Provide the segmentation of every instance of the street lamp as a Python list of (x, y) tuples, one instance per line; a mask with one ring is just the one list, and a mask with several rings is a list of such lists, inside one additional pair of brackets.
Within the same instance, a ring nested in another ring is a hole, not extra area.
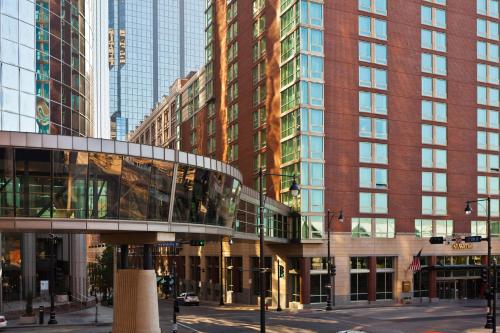
[(471, 203), (478, 203), (486, 201), (487, 205), (487, 247), (487, 265), (488, 269), (487, 280), (487, 288), (488, 292), (487, 301), (488, 307), (487, 320), (484, 328), (492, 328), (492, 332), (496, 333), (496, 306), (492, 308), (492, 297), (496, 297), (496, 280), (493, 284), (491, 280), (492, 263), (491, 252), (492, 252), (491, 237), (491, 201), (490, 197), (488, 197), (483, 199), (471, 200), (466, 201), (466, 206), (464, 210), (466, 215), (472, 215), (472, 210)]
[[(332, 268), (331, 251), (330, 247), (331, 239), (330, 224), (331, 220), (335, 217), (336, 213), (332, 212), (328, 208), (327, 213), (327, 240), (328, 238), (327, 247), (327, 265), (329, 280), (330, 287), (329, 296), (328, 295), (326, 310), (329, 311), (333, 309), (332, 306), (335, 306), (335, 297), (334, 290), (335, 278), (334, 265)], [(340, 210), (338, 217), (339, 223), (343, 223), (344, 219), (342, 210)]]
[(258, 172), (259, 182), (259, 214), (260, 222), (259, 226), (260, 228), (259, 232), (260, 238), (260, 255), (259, 266), (260, 276), (259, 280), (260, 286), (260, 332), (265, 333), (266, 329), (265, 320), (265, 281), (264, 248), (264, 232), (265, 234), (264, 225), (264, 205), (263, 182), (264, 177), (267, 175), (291, 178), (293, 179), (289, 190), (292, 196), (292, 197), (296, 198), (299, 194), (300, 188), (295, 179), (295, 175), (280, 174), (266, 173), (261, 167)]
[(50, 282), (50, 318), (48, 322), (48, 324), (57, 324), (57, 322), (55, 314), (55, 307), (54, 303), (55, 291), (55, 248), (57, 240), (57, 237), (53, 234), (49, 234), (51, 255), (50, 276), (51, 281)]

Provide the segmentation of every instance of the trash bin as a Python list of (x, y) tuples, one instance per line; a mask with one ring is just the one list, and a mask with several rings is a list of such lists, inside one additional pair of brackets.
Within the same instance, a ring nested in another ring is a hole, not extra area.
[(44, 324), (44, 306), (39, 306), (39, 323), (40, 325)]

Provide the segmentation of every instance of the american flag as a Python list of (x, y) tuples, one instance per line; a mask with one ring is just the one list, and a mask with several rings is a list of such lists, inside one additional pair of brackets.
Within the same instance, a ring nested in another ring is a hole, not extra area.
[(420, 260), (422, 249), (418, 252), (418, 253), (413, 259), (413, 260), (410, 265), (409, 268), (410, 269), (414, 272), (422, 270), (421, 269), (421, 264)]

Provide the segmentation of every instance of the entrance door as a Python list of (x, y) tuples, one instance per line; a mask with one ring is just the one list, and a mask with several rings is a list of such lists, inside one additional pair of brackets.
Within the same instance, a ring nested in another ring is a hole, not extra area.
[(456, 287), (457, 281), (455, 280), (449, 280), (445, 281), (438, 281), (438, 297), (441, 299), (454, 299), (458, 298), (457, 285)]

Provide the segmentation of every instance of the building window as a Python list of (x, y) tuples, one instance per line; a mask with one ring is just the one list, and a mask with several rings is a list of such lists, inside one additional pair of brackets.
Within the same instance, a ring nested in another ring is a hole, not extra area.
[(441, 5), (444, 5), (442, 6), (446, 5), (446, 0), (423, 0), (425, 1)]
[(351, 264), (350, 275), (350, 295), (351, 301), (357, 301), (368, 300), (368, 276), (370, 271), (368, 265), (369, 257), (351, 257), (350, 260)]
[(471, 235), (474, 236), (478, 236), (487, 237), (487, 222), (485, 221), (471, 221)]
[(301, 6), (300, 15), (301, 23), (309, 25), (315, 25), (313, 26), (323, 27), (323, 5), (320, 3), (311, 2), (307, 1), (301, 1)]
[(433, 192), (447, 192), (447, 180), (446, 173), (428, 172), (422, 172), (422, 191)]
[(360, 213), (387, 214), (388, 210), (388, 197), (386, 193), (373, 193), (359, 192), (359, 209)]
[(369, 188), (388, 189), (388, 169), (371, 168), (361, 167), (359, 169), (359, 186), (362, 188)]
[[(490, 199), (491, 211), (491, 216), (498, 217), (500, 213), (499, 210), (499, 199)], [(477, 216), (486, 217), (487, 215), (487, 203), (485, 202), (481, 202), (481, 203), (477, 205)]]
[(242, 257), (226, 257), (225, 260), (226, 266), (225, 264), (226, 270), (226, 289), (229, 291), (238, 292), (242, 292)]
[(477, 81), (485, 83), (495, 84), (499, 84), (499, 67), (490, 65), (482, 64), (477, 64)]
[(428, 25), (436, 27), (445, 29), (446, 27), (446, 14), (445, 10), (437, 8), (425, 6), (421, 6), (421, 24), (426, 25)]
[(440, 236), (445, 237), (452, 236), (453, 234), (453, 221), (451, 220), (436, 220), (434, 221), (435, 225), (435, 236)]
[(497, 155), (485, 154), (477, 154), (477, 171), (488, 172), (499, 172), (499, 156)]
[(323, 52), (323, 31), (315, 29), (302, 27), (300, 29), (300, 42), (302, 51), (307, 51), (321, 53)]
[(310, 55), (300, 54), (300, 72), (301, 78), (319, 79), (323, 79), (324, 75), (324, 61), (322, 57)]
[(352, 218), (351, 221), (351, 234), (353, 238), (358, 238), (371, 237), (372, 222), (371, 218)]
[(384, 20), (369, 17), (365, 16), (359, 16), (358, 22), (359, 28), (359, 35), (362, 36), (371, 37), (383, 40), (387, 40), (387, 22)]
[(393, 278), (394, 270), (393, 257), (376, 257), (376, 300), (391, 300), (393, 293)]
[(496, 44), (491, 43), (482, 41), (477, 41), (477, 58), (481, 60), (485, 60), (494, 62), (498, 62), (499, 60), (499, 46)]
[(371, 163), (388, 164), (388, 157), (387, 144), (383, 144), (364, 142), (359, 142), (359, 161), (365, 163)]
[(495, 18), (499, 18), (499, 11), (498, 0), (477, 0), (477, 14), (483, 15)]
[(486, 87), (482, 86), (478, 86), (477, 89), (477, 104), (479, 104), (498, 107), (500, 105), (499, 100), (499, 90), (495, 88)]
[(373, 13), (381, 15), (387, 15), (387, 0), (358, 0), (358, 8), (360, 11), (364, 11)]
[(359, 60), (361, 61), (374, 63), (382, 65), (387, 65), (387, 46), (385, 45), (367, 42), (365, 41), (359, 41), (358, 44)]
[(477, 131), (477, 147), (478, 149), (499, 151), (499, 134), (494, 132)]
[(383, 90), (387, 90), (387, 71), (382, 69), (365, 67), (361, 66), (359, 68), (359, 86), (362, 87), (374, 88)]
[(423, 238), (432, 237), (433, 234), (432, 229), (433, 231), (432, 220), (426, 219), (416, 219), (415, 222), (415, 233), (417, 238)]
[(446, 57), (442, 56), (425, 53), (422, 53), (421, 58), (421, 72), (428, 73), (440, 75), (447, 75), (447, 66)]
[(304, 81), (300, 81), (300, 99), (302, 104), (310, 105), (315, 106), (322, 107), (324, 103), (323, 90), (323, 84), (319, 83), (310, 82)]
[(447, 107), (446, 103), (435, 102), (431, 101), (423, 100), (421, 106), (422, 120), (426, 120), (440, 122), (447, 122)]
[(498, 177), (488, 176), (478, 176), (477, 179), (477, 188), (478, 194), (485, 194), (496, 195), (500, 194), (499, 185), (499, 179)]
[(422, 167), (426, 168), (430, 168), (447, 169), (447, 154), (446, 150), (426, 148), (422, 148)]
[(447, 215), (447, 198), (443, 196), (422, 196), (422, 214), (425, 215), (437, 215), (441, 216), (443, 215)]
[(372, 113), (386, 115), (387, 113), (387, 96), (382, 94), (368, 92), (364, 91), (359, 91), (359, 111), (362, 112)]
[(499, 115), (498, 111), (488, 110), (482, 109), (478, 109), (477, 112), (477, 125), (478, 127), (482, 127), (494, 129), (498, 129), (500, 128), (499, 123)]
[[(260, 295), (260, 257), (251, 257), (251, 264), (252, 284), (251, 282), (252, 290), (252, 295), (256, 296)], [(266, 283), (266, 297), (271, 297), (272, 295), (271, 285), (272, 281), (272, 274), (271, 276), (272, 268), (272, 257), (264, 257), (264, 266), (266, 269), (265, 275), (266, 275), (265, 279)]]
[(422, 96), (425, 96), (446, 99), (447, 97), (447, 84), (446, 80), (442, 79), (427, 77), (422, 77)]
[(393, 219), (381, 218), (376, 218), (374, 219), (375, 227), (375, 237), (378, 238), (394, 238), (395, 236), (395, 220)]
[(359, 136), (364, 138), (387, 139), (387, 120), (379, 118), (359, 117)]
[(440, 32), (423, 29), (421, 31), (421, 47), (425, 49), (431, 49), (437, 51), (446, 52), (446, 35), (444, 32)]
[(446, 127), (433, 125), (423, 124), (421, 126), (422, 142), (423, 144), (446, 145), (447, 143), (447, 131)]
[(477, 36), (479, 37), (486, 38), (498, 41), (499, 39), (499, 28), (498, 23), (482, 19), (477, 19)]

